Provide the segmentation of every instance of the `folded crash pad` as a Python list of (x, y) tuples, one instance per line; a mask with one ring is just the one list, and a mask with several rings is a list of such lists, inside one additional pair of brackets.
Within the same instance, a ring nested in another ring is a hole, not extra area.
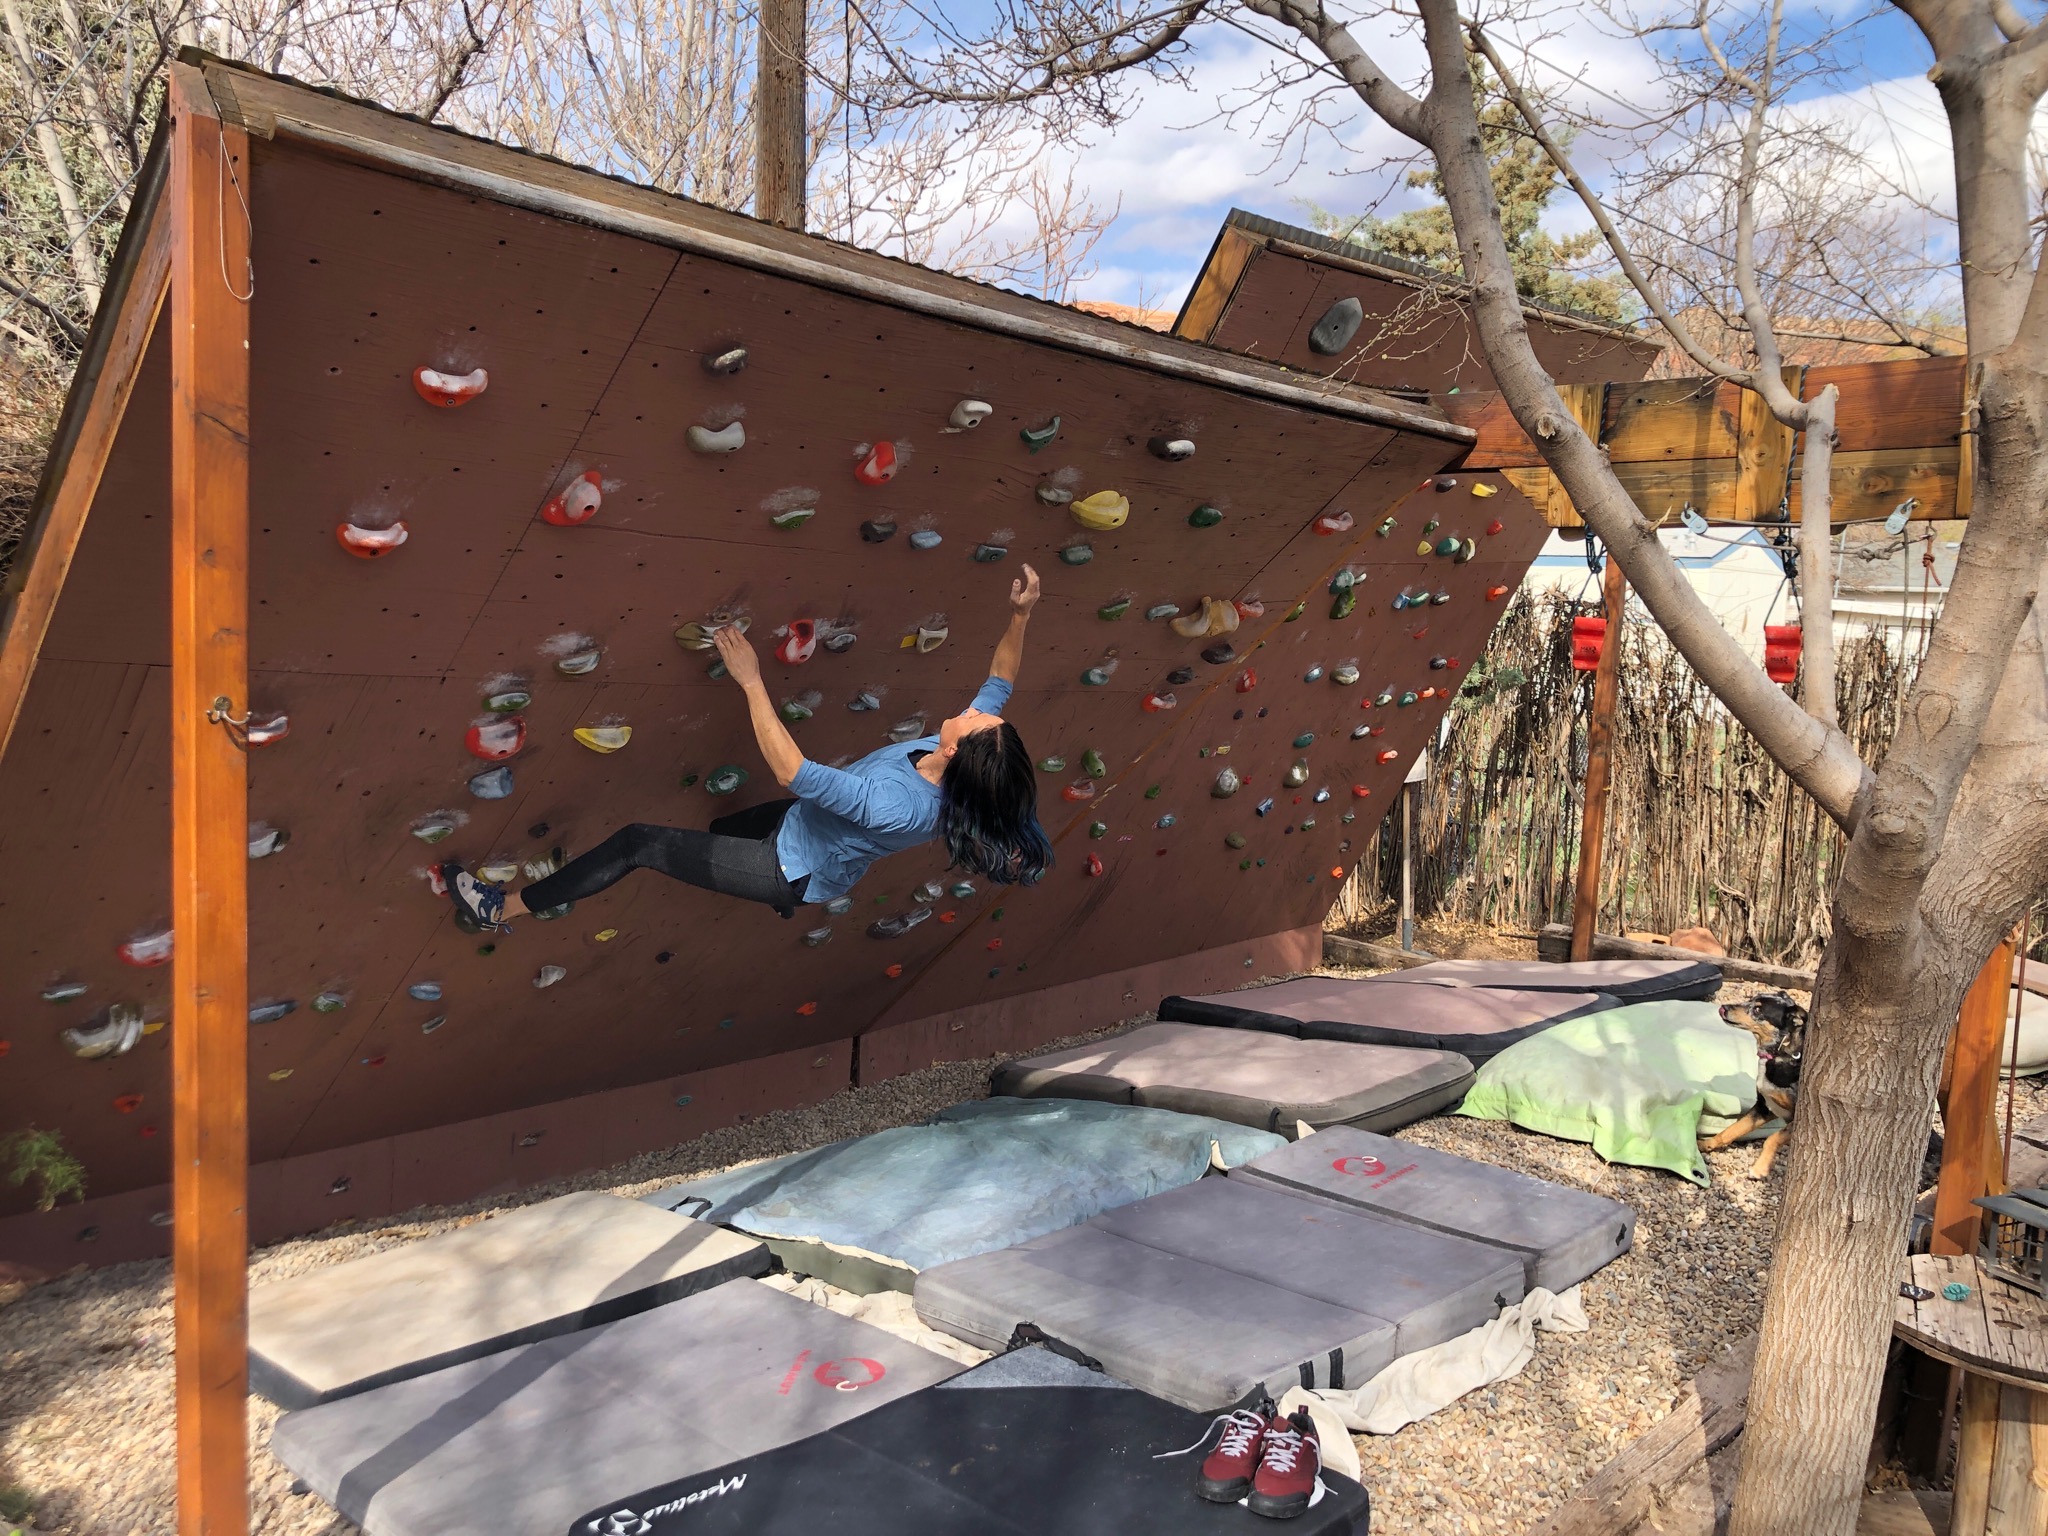
[(822, 1431), (959, 1372), (960, 1365), (879, 1330), (749, 1280), (738, 1280), (609, 1324), (563, 1335), (282, 1416), (269, 1446), (283, 1464), (370, 1536), (561, 1536), (581, 1514), (626, 1491), (684, 1478)]
[(916, 1310), (933, 1326), (984, 1347), (998, 1347), (1027, 1321), (1096, 1359), (1108, 1372), (1190, 1409), (1209, 1410), (1296, 1385), (1355, 1388), (1406, 1350), (1423, 1348), (1476, 1326), (1522, 1294), (1522, 1265), (1502, 1252), (1235, 1179), (1213, 1179), (1097, 1217), (1083, 1226), (922, 1273), (914, 1291)]
[(1196, 997), (1168, 996), (1159, 1005), (1160, 1020), (1265, 1031), (1307, 1038), (1452, 1051), (1466, 1057), (1475, 1067), (1505, 1047), (1568, 1018), (1616, 1006), (1613, 997), (1593, 992), (1542, 992), (1476, 987), (1391, 988), (1374, 984), (1377, 979), (1311, 976), (1233, 992)]
[[(1194, 1530), (1240, 1536), (1270, 1536), (1273, 1524), (1239, 1506), (1204, 1505), (1191, 1491), (1200, 1452), (1170, 1455), (1213, 1436), (1213, 1421), (1033, 1345), (1003, 1356), (818, 1435), (596, 1508), (570, 1527), (570, 1536), (891, 1536), (1178, 1536)], [(1367, 1492), (1348, 1479), (1328, 1471), (1310, 1509), (1285, 1526), (1291, 1536), (1365, 1536), (1369, 1525)]]
[(1260, 1183), (1431, 1231), (1454, 1234), (1514, 1255), (1524, 1267), (1524, 1288), (1563, 1292), (1631, 1248), (1636, 1217), (1632, 1209), (1620, 1202), (1466, 1158), (1340, 1125), (1264, 1155), (1232, 1172), (1230, 1182)]
[(1603, 992), (1626, 1003), (1669, 1000), (1712, 1000), (1724, 979), (1719, 967), (1706, 960), (1617, 958), (1564, 963), (1518, 960), (1444, 960), (1372, 977), (1374, 983), (1426, 983), (1444, 986), (1517, 989), (1523, 991)]
[(952, 1106), (929, 1123), (890, 1130), (677, 1185), (646, 1198), (658, 1205), (767, 1239), (788, 1267), (864, 1293), (886, 1287), (907, 1291), (920, 1269), (1015, 1244), (1203, 1177), (1216, 1153), (1227, 1168), (1284, 1144), (1277, 1136), (1227, 1121), (1161, 1109), (1081, 1100), (997, 1098)]
[(715, 1227), (608, 1194), (583, 1191), (496, 1216), (443, 1234), (253, 1289), (248, 1303), (251, 1389), (286, 1408), (305, 1407), (551, 1336), (604, 1323), (739, 1277), (766, 1273), (772, 1262), (760, 1244)]
[(1296, 1038), (1278, 1034), (1168, 1022), (1149, 1025), (1092, 1044), (1007, 1063), (994, 1074), (994, 1092), (1004, 1095), (1108, 1100), (1203, 1114), (1290, 1135), (1297, 1120), (1319, 1126), (1341, 1122), (1381, 1131), (1412, 1122), (1457, 1101), (1473, 1078), (1470, 1062), (1451, 1052)]

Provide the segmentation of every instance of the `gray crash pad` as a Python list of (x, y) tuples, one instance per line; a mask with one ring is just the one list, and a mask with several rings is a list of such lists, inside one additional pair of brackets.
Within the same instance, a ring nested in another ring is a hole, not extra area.
[(1279, 1034), (1169, 1022), (1149, 1025), (1095, 1043), (1007, 1063), (994, 1074), (993, 1093), (1018, 1097), (1100, 1099), (1204, 1115), (1291, 1135), (1298, 1120), (1319, 1126), (1343, 1123), (1379, 1131), (1399, 1127), (1457, 1102), (1472, 1081), (1473, 1069), (1465, 1057), (1449, 1052), (1297, 1038)]
[(1623, 1003), (1669, 1000), (1713, 1000), (1723, 980), (1721, 969), (1707, 960), (1616, 958), (1564, 963), (1521, 960), (1444, 960), (1368, 978), (1373, 984), (1420, 983), (1458, 987), (1507, 988), (1525, 991), (1603, 992)]
[(1333, 1127), (1234, 1169), (1226, 1182), (1265, 1185), (1435, 1232), (1450, 1233), (1515, 1255), (1524, 1267), (1524, 1287), (1563, 1291), (1631, 1249), (1636, 1216), (1622, 1203), (1484, 1163), (1348, 1127)]
[(282, 1416), (269, 1447), (283, 1464), (370, 1536), (561, 1536), (578, 1516), (621, 1495), (726, 1464), (823, 1431), (960, 1372), (959, 1364), (876, 1329), (749, 1280), (738, 1280), (609, 1324), (557, 1337)]
[(1464, 1056), (1476, 1067), (1510, 1045), (1566, 1019), (1616, 1006), (1615, 998), (1595, 992), (1541, 992), (1466, 986), (1386, 988), (1367, 978), (1309, 976), (1233, 992), (1194, 997), (1168, 996), (1158, 1006), (1161, 1020), (1262, 1031), (1306, 1038), (1451, 1051)]
[(251, 1389), (286, 1408), (306, 1407), (551, 1336), (604, 1323), (739, 1277), (764, 1274), (772, 1264), (767, 1250), (751, 1239), (628, 1199), (583, 1191), (507, 1213), (438, 1236), (252, 1289), (249, 1306)]
[(1464, 1333), (1522, 1295), (1522, 1264), (1514, 1255), (1251, 1183), (1210, 1179), (1098, 1216), (1082, 1227), (923, 1272), (913, 1293), (917, 1311), (930, 1325), (985, 1347), (998, 1347), (1027, 1321), (1097, 1360), (1112, 1374), (1188, 1408), (1210, 1410), (1294, 1384), (1358, 1387), (1399, 1355)]

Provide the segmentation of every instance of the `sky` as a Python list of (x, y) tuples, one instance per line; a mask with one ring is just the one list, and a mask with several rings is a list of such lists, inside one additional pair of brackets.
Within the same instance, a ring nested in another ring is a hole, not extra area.
[[(1387, 158), (1409, 148), (1394, 132), (1342, 101), (1326, 116), (1333, 130), (1296, 137), (1280, 149), (1245, 111), (1228, 111), (1268, 96), (1261, 79), (1278, 56), (1269, 46), (1229, 27), (1197, 28), (1186, 87), (1149, 81), (1133, 93), (1133, 111), (1115, 129), (1100, 131), (1072, 158), (1078, 182), (1099, 208), (1119, 211), (1094, 253), (1097, 269), (1071, 297), (1176, 309), (1231, 207), (1305, 224), (1304, 200), (1347, 214), (1378, 204), (1384, 213), (1425, 202), (1428, 195), (1403, 189)], [(1790, 16), (1793, 29), (1855, 23), (1846, 77), (1801, 94), (1796, 109), (1855, 126), (1883, 172), (1941, 202), (1950, 198), (1947, 136), (1939, 103), (1925, 77), (1928, 51), (1908, 22), (1886, 6), (1851, 12), (1821, 2)], [(1568, 88), (1579, 102), (1614, 111), (1613, 96), (1638, 101), (1653, 75), (1639, 44), (1583, 8), (1545, 16), (1532, 77), (1560, 89), (1573, 74), (1584, 81)], [(1355, 23), (1357, 37), (1396, 76), (1416, 68), (1419, 48), (1386, 21)], [(1575, 153), (1597, 186), (1625, 148), (1582, 140)], [(1550, 221), (1559, 232), (1585, 226), (1585, 214), (1569, 196), (1561, 196)], [(1283, 108), (1303, 99), (1299, 91), (1279, 99)]]

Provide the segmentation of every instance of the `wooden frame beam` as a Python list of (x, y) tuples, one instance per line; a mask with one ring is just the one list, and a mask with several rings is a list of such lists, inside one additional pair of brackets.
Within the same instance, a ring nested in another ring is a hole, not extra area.
[(173, 998), (173, 1233), (179, 1531), (182, 1536), (244, 1536), (248, 1528), (247, 1367), (247, 793), (245, 756), (231, 717), (247, 713), (249, 300), (251, 296), (248, 136), (224, 124), (198, 70), (174, 64), (170, 77), (171, 151), (171, 647)]
[(1941, 1097), (1943, 1144), (1930, 1249), (1936, 1255), (1962, 1255), (1976, 1252), (1984, 1212), (1972, 1202), (1982, 1195), (2003, 1192), (2002, 1160), (1996, 1101), (2016, 950), (2011, 935), (1997, 945), (1965, 995), (1948, 1054)]

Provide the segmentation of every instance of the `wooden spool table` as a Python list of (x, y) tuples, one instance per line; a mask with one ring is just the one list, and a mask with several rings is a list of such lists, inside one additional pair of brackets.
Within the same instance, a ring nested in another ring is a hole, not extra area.
[[(1916, 1301), (1902, 1295), (1895, 1304), (1894, 1334), (1914, 1347), (1963, 1371), (1951, 1536), (2048, 1536), (2048, 1301), (1983, 1271), (1976, 1256), (1911, 1256), (1910, 1282), (1934, 1293), (1930, 1300)], [(1950, 1282), (1969, 1286), (1968, 1297), (1948, 1302), (1941, 1293)]]

